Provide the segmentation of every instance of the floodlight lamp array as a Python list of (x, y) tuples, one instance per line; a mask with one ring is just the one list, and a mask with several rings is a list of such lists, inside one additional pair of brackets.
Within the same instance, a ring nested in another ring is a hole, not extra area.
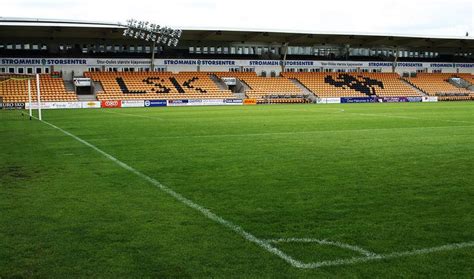
[(182, 30), (169, 28), (170, 27), (163, 27), (157, 24), (150, 23), (147, 21), (139, 21), (134, 19), (130, 19), (126, 21), (126, 25), (124, 25), (128, 28), (123, 31), (123, 36), (146, 41), (153, 42), (158, 44), (176, 47), (177, 46), (182, 35)]

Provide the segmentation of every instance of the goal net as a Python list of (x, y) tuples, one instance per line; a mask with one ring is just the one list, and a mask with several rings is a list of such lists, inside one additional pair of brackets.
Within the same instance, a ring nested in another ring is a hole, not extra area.
[(41, 106), (41, 95), (39, 75), (25, 75), (5, 74), (0, 76), (0, 114), (2, 119), (8, 119), (22, 117), (42, 119)]

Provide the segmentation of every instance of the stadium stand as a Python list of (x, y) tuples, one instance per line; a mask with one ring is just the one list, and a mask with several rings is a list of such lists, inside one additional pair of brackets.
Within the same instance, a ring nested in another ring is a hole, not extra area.
[[(381, 97), (379, 101), (396, 101), (397, 97), (426, 97), (422, 98), (410, 98), (410, 101), (474, 100), (474, 72), (473, 39), (467, 36), (456, 39), (449, 37), (403, 36), (356, 34), (281, 33), (268, 30), (254, 30), (188, 29), (170, 33), (173, 42), (166, 44), (161, 36), (139, 36), (130, 29), (137, 28), (115, 23), (61, 20), (0, 17), (3, 40), (0, 44), (0, 104), (27, 100), (25, 74), (41, 74), (43, 100), (54, 101), (150, 100), (209, 99), (237, 99), (249, 99), (246, 104), (261, 103), (331, 102), (336, 100), (317, 100), (323, 98), (360, 97)], [(61, 36), (50, 36), (51, 30), (61, 30)], [(158, 38), (156, 48), (150, 48), (150, 40)], [(2, 79), (1, 74), (19, 76)], [(37, 98), (33, 84), (33, 99)], [(92, 87), (89, 79), (77, 80), (84, 77), (92, 79)], [(223, 80), (224, 76), (237, 79)], [(54, 73), (50, 77), (44, 73)], [(408, 98), (398, 98), (400, 102)]]
[(230, 90), (220, 90), (217, 86), (206, 73), (194, 72), (184, 72), (177, 74), (166, 72), (143, 72), (139, 73), (121, 72), (88, 72), (84, 75), (91, 78), (95, 82), (100, 82), (104, 91), (96, 91), (98, 100), (125, 100), (178, 99), (210, 99), (235, 98)]
[[(469, 97), (470, 100), (474, 100), (474, 91), (472, 91), (474, 88), (474, 75), (469, 73), (462, 73), (460, 74), (456, 74), (456, 76), (462, 79), (466, 84), (467, 89), (470, 90)], [(444, 97), (444, 100), (448, 100), (447, 101), (451, 100), (451, 99)], [(467, 98), (464, 98), (460, 100), (467, 100)]]
[[(260, 77), (254, 72), (183, 72), (179, 73), (163, 72), (86, 72), (85, 75), (101, 85), (96, 93), (98, 100), (120, 100), (187, 99), (232, 99), (237, 97), (231, 91), (220, 88), (210, 76), (213, 75), (220, 78), (227, 77), (234, 77), (246, 85), (245, 98), (256, 99), (258, 103), (301, 103), (308, 102), (308, 98), (298, 83), (320, 98), (345, 97), (365, 97), (369, 96), (386, 97), (421, 97), (420, 93), (415, 88), (430, 96), (436, 96), (443, 101), (474, 100), (474, 91), (468, 89), (474, 84), (474, 76), (470, 74), (420, 73), (415, 77), (402, 79), (397, 73), (340, 73), (290, 72), (282, 73), (282, 77)], [(4, 102), (24, 102), (28, 101), (27, 82), (28, 75), (1, 75), (0, 80), (0, 96)], [(42, 101), (78, 101), (77, 95), (73, 92), (66, 89), (63, 79), (46, 74), (41, 74), (40, 79)], [(465, 87), (461, 88), (450, 83), (450, 78), (460, 78), (464, 81)], [(36, 101), (36, 83), (33, 77), (32, 82), (32, 100)]]
[[(44, 101), (77, 101), (77, 95), (73, 92), (66, 90), (63, 79), (59, 77), (53, 77), (48, 74), (42, 74), (40, 77), (40, 85), (41, 99)], [(28, 85), (27, 76), (13, 75), (15, 76), (3, 76), (3, 81), (0, 81), (0, 97), (2, 97), (4, 102), (28, 102)], [(36, 101), (37, 97), (36, 84), (36, 80), (32, 77), (31, 84), (32, 100)]]
[(283, 76), (289, 78), (298, 80), (302, 84), (312, 92), (318, 96), (322, 98), (335, 97), (367, 97), (367, 94), (362, 93), (355, 90), (349, 87), (349, 82), (350, 81), (346, 80), (347, 86), (343, 85), (337, 86), (329, 83), (329, 80), (336, 82), (339, 78), (344, 79), (344, 75), (337, 73), (306, 73), (302, 72), (300, 73), (283, 73)]
[(376, 88), (375, 92), (378, 97), (417, 97), (421, 96), (416, 90), (409, 85), (402, 81), (400, 76), (396, 73), (364, 73), (364, 77), (365, 76), (375, 79), (379, 81), (383, 84), (383, 88)]
[(460, 88), (455, 86), (449, 82), (449, 78), (454, 78), (461, 77), (457, 74), (447, 73), (418, 73), (415, 77), (405, 78), (410, 84), (417, 88), (425, 93), (430, 96), (438, 96), (440, 100), (470, 100), (474, 96), (474, 92), (465, 88)]
[(404, 96), (408, 97), (421, 96), (417, 91), (401, 80), (399, 75), (395, 73), (329, 73), (288, 72), (283, 74), (283, 76), (291, 79), (295, 79), (319, 97), (323, 98), (340, 97), (366, 97), (370, 96), (389, 97), (400, 97)]
[(227, 77), (235, 77), (248, 86), (249, 90), (245, 92), (246, 97), (252, 99), (257, 99), (257, 102), (262, 103), (303, 103), (307, 101), (302, 90), (288, 78), (282, 77), (260, 77), (254, 72), (217, 72), (208, 74), (214, 74), (220, 78)]

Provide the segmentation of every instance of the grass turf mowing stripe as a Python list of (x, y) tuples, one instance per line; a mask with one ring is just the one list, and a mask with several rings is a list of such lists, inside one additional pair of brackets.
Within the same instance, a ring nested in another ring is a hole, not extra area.
[(45, 121), (41, 121), (51, 127), (60, 131), (66, 135), (91, 148), (118, 165), (124, 169), (127, 170), (141, 178), (147, 181), (161, 190), (187, 206), (198, 211), (206, 217), (216, 222), (233, 231), (245, 239), (258, 245), (267, 251), (276, 255), (290, 264), (295, 267), (300, 268), (304, 267), (304, 263), (297, 261), (279, 249), (273, 246), (267, 242), (258, 238), (252, 234), (246, 231), (241, 227), (226, 220), (200, 205), (186, 198), (180, 194), (165, 186), (158, 181), (144, 174), (107, 153), (86, 141), (68, 132), (55, 125)]
[[(440, 126), (418, 127), (407, 127), (385, 128), (356, 129), (334, 130), (303, 131), (285, 132), (278, 132), (256, 133), (225, 134), (194, 135), (174, 136), (161, 136), (149, 137), (147, 138), (162, 139), (176, 139), (199, 138), (215, 138), (238, 137), (256, 137), (275, 136), (298, 135), (313, 134), (334, 133), (357, 132), (372, 132), (381, 131), (404, 130), (411, 130), (434, 129), (442, 129), (463, 128), (467, 128), (474, 127), (474, 125), (458, 125), (454, 126)], [(103, 140), (108, 141), (108, 139), (101, 139), (95, 138), (91, 141), (98, 141)], [(126, 139), (128, 137), (119, 137), (122, 139)]]
[(404, 119), (409, 119), (427, 121), (431, 122), (436, 121), (446, 122), (455, 123), (463, 123), (474, 124), (474, 122), (458, 120), (454, 120), (438, 119), (439, 120), (428, 119), (416, 117), (399, 115), (387, 114), (375, 113), (377, 114), (371, 113), (363, 113), (351, 112), (347, 112), (347, 113), (365, 116), (372, 116), (376, 117), (379, 116)]
[(104, 110), (104, 112), (111, 114), (121, 115), (125, 116), (134, 117), (143, 118), (159, 120), (164, 120), (163, 118), (157, 117), (153, 117), (141, 115), (133, 114), (124, 113), (108, 110)]

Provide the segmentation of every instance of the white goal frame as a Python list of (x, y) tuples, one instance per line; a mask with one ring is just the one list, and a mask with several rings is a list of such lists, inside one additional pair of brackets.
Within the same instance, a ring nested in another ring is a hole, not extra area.
[[(40, 82), (39, 74), (36, 74), (36, 80), (37, 100), (38, 118), (41, 122), (42, 120), (42, 116), (41, 101)], [(31, 79), (28, 79), (28, 97), (29, 109), (29, 113), (30, 121), (33, 117), (32, 110), (33, 105), (32, 100), (31, 83)]]

